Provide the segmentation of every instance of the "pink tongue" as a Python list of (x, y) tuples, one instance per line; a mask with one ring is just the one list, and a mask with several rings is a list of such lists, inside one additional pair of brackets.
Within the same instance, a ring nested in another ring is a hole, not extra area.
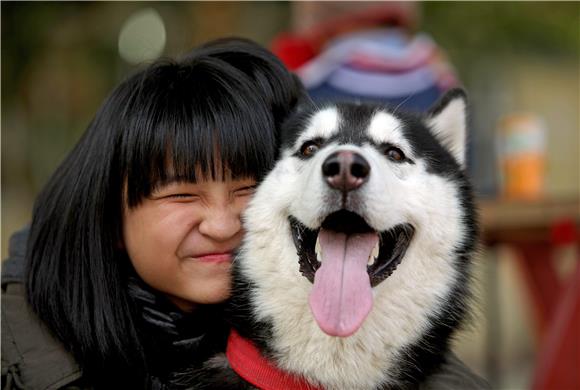
[(346, 337), (352, 335), (362, 324), (372, 307), (372, 290), (367, 270), (368, 257), (378, 241), (378, 235), (374, 233), (355, 234), (348, 236), (343, 233), (333, 232), (321, 229), (319, 233), (319, 239), (322, 252), (321, 265), (315, 275), (313, 288), (310, 295), (309, 303), (315, 319), (322, 330), (332, 336)]

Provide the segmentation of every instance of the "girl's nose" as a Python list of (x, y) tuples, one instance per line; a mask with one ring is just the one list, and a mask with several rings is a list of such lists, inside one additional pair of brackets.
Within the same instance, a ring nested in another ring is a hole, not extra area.
[(240, 211), (235, 209), (234, 207), (224, 206), (218, 208), (214, 208), (207, 210), (206, 215), (199, 226), (200, 233), (217, 241), (227, 241), (231, 239), (241, 232), (242, 226), (240, 218)]

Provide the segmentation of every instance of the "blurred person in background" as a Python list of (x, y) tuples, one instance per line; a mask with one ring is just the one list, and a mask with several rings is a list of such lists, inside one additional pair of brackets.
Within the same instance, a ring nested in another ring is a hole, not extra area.
[(403, 2), (348, 2), (293, 2), (293, 31), (279, 34), (273, 42), (273, 50), (301, 79), (313, 100), (319, 103), (340, 100), (349, 100), (385, 103), (416, 111), (427, 111), (447, 90), (460, 85), (454, 69), (444, 52), (428, 34), (418, 31), (420, 7), (415, 3)]
[(247, 40), (229, 39), (210, 42), (179, 59), (159, 61), (134, 74), (118, 86), (104, 102), (79, 142), (53, 175), (36, 200), (31, 227), (12, 236), (9, 259), (2, 266), (2, 388), (170, 388), (175, 372), (201, 363), (216, 352), (223, 351), (228, 330), (221, 316), (221, 304), (229, 295), (231, 258), (243, 235), (240, 217), (257, 183), (275, 160), (277, 131), (281, 122), (303, 95), (302, 86), (270, 52)]

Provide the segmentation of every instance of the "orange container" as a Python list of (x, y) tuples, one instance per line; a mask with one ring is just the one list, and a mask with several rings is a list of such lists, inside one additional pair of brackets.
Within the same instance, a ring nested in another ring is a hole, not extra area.
[(529, 113), (520, 113), (506, 116), (499, 122), (498, 133), (498, 153), (501, 181), (502, 195), (507, 198), (512, 199), (533, 200), (541, 198), (544, 194), (545, 160), (546, 133), (544, 121), (536, 115)]

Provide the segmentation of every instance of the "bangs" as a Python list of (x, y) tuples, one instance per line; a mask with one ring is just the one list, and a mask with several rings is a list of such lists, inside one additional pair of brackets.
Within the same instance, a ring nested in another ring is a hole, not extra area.
[(258, 180), (271, 168), (275, 157), (276, 143), (275, 126), (270, 106), (256, 93), (249, 77), (225, 62), (214, 58), (203, 58), (189, 64), (160, 64), (144, 73), (138, 82), (141, 84), (138, 93), (134, 94), (127, 116), (129, 125), (123, 131), (121, 171), (127, 186), (127, 202), (130, 208), (138, 205), (143, 198), (150, 195), (156, 186), (175, 180), (195, 182), (199, 179), (223, 180), (226, 176), (235, 179), (252, 176)]

